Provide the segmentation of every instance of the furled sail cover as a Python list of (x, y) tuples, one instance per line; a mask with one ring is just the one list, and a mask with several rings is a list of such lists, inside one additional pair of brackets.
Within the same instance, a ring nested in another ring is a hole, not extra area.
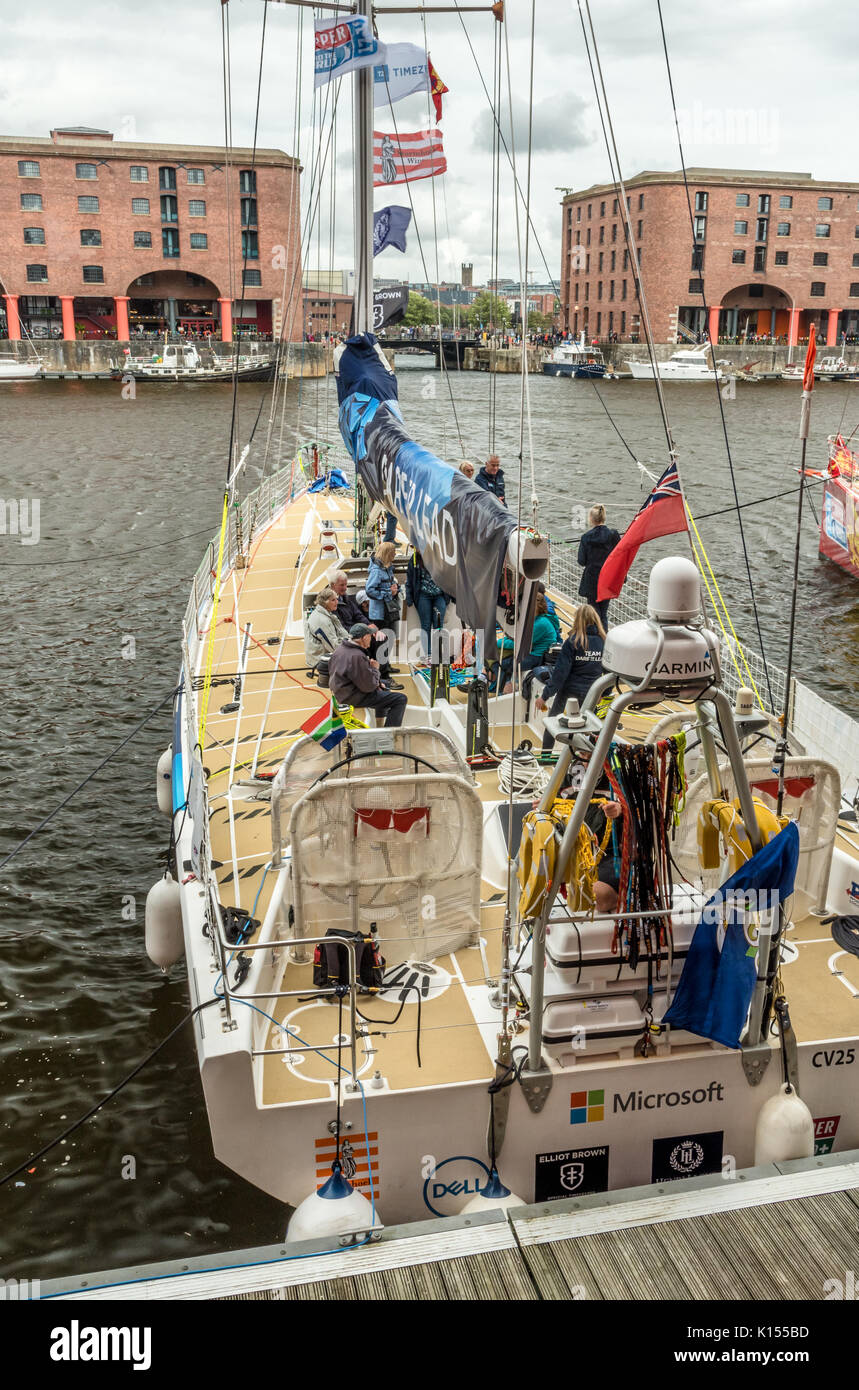
[(457, 613), (465, 624), (483, 635), (484, 655), (491, 660), (497, 655), (496, 616), (500, 580), (510, 534), (516, 527), (515, 519), (497, 499), (408, 437), (397, 400), (396, 376), (387, 365), (372, 333), (349, 337), (337, 365), (341, 431), (360, 478), (371, 498), (392, 512), (419, 551), (430, 574), (443, 591), (455, 598)]

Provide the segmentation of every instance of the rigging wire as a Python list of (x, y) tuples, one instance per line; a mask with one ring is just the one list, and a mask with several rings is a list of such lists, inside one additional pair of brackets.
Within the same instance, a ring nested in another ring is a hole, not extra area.
[[(767, 659), (744, 528), (740, 508), (738, 491), (732, 454), (718, 375), (715, 372), (715, 344), (711, 344), (714, 367), (714, 380), (732, 487), (737, 513), (742, 550), (757, 634), (771, 709), (775, 709)], [(682, 173), (694, 250), (698, 250), (685, 157), (680, 129), (671, 67), (663, 18), (661, 0), (656, 0), (660, 29)], [(709, 313), (703, 286), (703, 268), (701, 274), (701, 294), (705, 312)]]

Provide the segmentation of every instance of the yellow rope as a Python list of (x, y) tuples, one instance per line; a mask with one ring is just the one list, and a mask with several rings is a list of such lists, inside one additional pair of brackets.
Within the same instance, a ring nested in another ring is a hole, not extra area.
[(203, 688), (201, 694), (201, 708), (198, 738), (201, 750), (204, 746), (213, 662), (217, 614), (220, 595), (222, 563), (229, 511), (229, 493), (225, 491), (216, 571), (212, 613), (210, 623), (208, 648)]
[[(753, 677), (742, 645), (739, 640), (699, 531), (687, 501), (686, 510), (715, 591), (750, 683), (761, 709), (765, 709), (764, 703)], [(702, 573), (722, 630), (726, 637), (725, 629), (718, 611), (718, 606), (713, 599), (709, 583)], [(732, 649), (731, 653), (733, 662), (742, 681), (742, 675)], [(692, 547), (695, 552), (694, 541)]]

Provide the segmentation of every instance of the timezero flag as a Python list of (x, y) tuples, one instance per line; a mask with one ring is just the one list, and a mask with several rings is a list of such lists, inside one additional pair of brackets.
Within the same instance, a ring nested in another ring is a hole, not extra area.
[(322, 705), (300, 728), (324, 748), (329, 751), (346, 737), (346, 729), (339, 717), (334, 711), (332, 702), (330, 698), (327, 703)]
[(389, 206), (374, 212), (373, 251), (374, 257), (390, 246), (405, 253), (407, 247), (406, 234), (412, 215), (411, 210), (401, 206)]
[(429, 83), (428, 60), (426, 51), (418, 46), (410, 43), (381, 44), (374, 63), (374, 103), (376, 107), (392, 104), (415, 92), (427, 90)]
[(597, 601), (613, 599), (619, 595), (626, 577), (641, 544), (655, 538), (688, 530), (685, 508), (676, 464), (672, 463), (664, 472), (623, 535), (604, 563), (599, 575)]
[(374, 36), (368, 19), (364, 16), (353, 16), (342, 20), (320, 19), (315, 20), (315, 42), (314, 87), (317, 88), (345, 75), (375, 63), (380, 49), (384, 47)]
[(792, 820), (721, 885), (705, 906), (693, 936), (674, 998), (662, 1022), (717, 1042), (729, 1048), (738, 1048), (757, 980), (756, 947), (747, 934), (744, 923), (745, 909), (742, 904), (758, 890), (777, 894), (777, 902), (783, 905), (793, 892), (800, 847), (798, 826)]
[(435, 69), (430, 58), (428, 59), (430, 86), (430, 90), (436, 114), (437, 121), (441, 121), (442, 117), (442, 95), (448, 92), (449, 88), (445, 85)]
[(447, 167), (442, 145), (442, 132), (436, 128), (409, 133), (403, 132), (393, 135), (374, 130), (374, 187), (407, 182), (444, 173)]

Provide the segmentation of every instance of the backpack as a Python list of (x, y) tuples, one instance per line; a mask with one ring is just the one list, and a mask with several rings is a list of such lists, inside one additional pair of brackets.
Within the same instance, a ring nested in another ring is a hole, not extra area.
[(332, 928), (327, 931), (325, 941), (317, 944), (314, 951), (313, 974), (313, 985), (318, 988), (329, 988), (339, 985), (349, 987), (349, 952), (339, 941), (347, 939), (355, 942), (356, 980), (364, 992), (382, 989), (385, 960), (381, 955), (374, 935), (366, 936), (360, 932), (353, 933), (341, 928)]

